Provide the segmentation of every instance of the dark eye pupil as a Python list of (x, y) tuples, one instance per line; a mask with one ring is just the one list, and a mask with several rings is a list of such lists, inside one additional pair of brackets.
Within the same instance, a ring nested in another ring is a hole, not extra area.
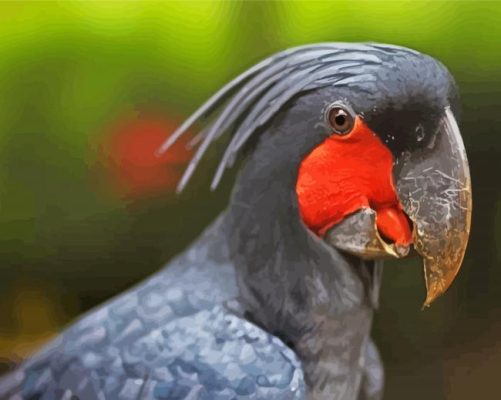
[(341, 127), (343, 127), (346, 123), (346, 116), (341, 114), (342, 115), (337, 115), (335, 118), (335, 124)]
[(331, 127), (336, 133), (341, 134), (348, 134), (353, 126), (353, 117), (344, 108), (340, 107), (332, 107), (329, 112), (328, 117), (329, 115), (329, 123)]
[(350, 133), (353, 127), (354, 123), (354, 117), (351, 112), (344, 108), (343, 106), (334, 105), (327, 111), (326, 118), (328, 123), (332, 129), (335, 133), (344, 135)]

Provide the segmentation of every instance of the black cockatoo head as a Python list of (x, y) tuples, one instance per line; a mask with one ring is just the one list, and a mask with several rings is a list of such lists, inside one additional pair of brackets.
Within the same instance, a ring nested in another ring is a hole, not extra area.
[(214, 178), (212, 188), (216, 187), (224, 171), (244, 148), (253, 148), (238, 181), (235, 199), (251, 206), (270, 209), (263, 222), (273, 226), (274, 215), (288, 213), (291, 225), (299, 222), (309, 232), (333, 247), (364, 259), (406, 256), (412, 246), (423, 257), (427, 290), (425, 305), (429, 304), (449, 287), (461, 266), (469, 234), (471, 203), (470, 179), (466, 155), (456, 121), (458, 96), (453, 79), (444, 66), (432, 58), (411, 50), (390, 45), (325, 43), (294, 48), (277, 54), (252, 67), (220, 90), (169, 138), (161, 150), (165, 150), (181, 136), (189, 126), (202, 117), (216, 116), (195, 139), (198, 149), (178, 187), (182, 190), (210, 144), (227, 132), (231, 132), (231, 139)]

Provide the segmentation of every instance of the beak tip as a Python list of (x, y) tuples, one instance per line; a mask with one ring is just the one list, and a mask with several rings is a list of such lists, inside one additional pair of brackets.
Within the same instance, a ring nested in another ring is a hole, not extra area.
[(424, 310), (430, 307), (431, 305), (436, 299), (439, 295), (427, 293), (427, 296), (421, 308), (423, 310)]
[(397, 184), (406, 213), (414, 223), (414, 248), (423, 260), (426, 289), (426, 297), (422, 309), (427, 308), (440, 296), (447, 291), (455, 279), (462, 264), (468, 241), (470, 230), (472, 203), (471, 182), (468, 162), (460, 132), (452, 112), (447, 108), (441, 122), (440, 133), (429, 156), (424, 158), (407, 154), (399, 174)]
[(428, 288), (427, 289), (426, 299), (425, 300), (422, 306), (422, 310), (423, 310), (430, 307), (437, 299), (439, 297), (444, 293), (445, 293), (446, 289), (441, 289), (435, 286), (434, 287)]

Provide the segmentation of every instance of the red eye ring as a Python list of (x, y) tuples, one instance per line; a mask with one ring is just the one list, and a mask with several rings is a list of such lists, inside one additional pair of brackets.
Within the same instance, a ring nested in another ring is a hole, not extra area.
[(327, 108), (325, 114), (325, 119), (327, 124), (336, 134), (341, 135), (345, 135), (350, 133), (353, 128), (355, 121), (355, 117), (353, 112), (347, 107), (339, 103), (334, 103)]

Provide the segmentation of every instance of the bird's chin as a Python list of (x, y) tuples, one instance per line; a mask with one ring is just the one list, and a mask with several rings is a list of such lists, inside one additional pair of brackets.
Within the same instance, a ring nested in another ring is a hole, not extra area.
[(367, 260), (391, 258), (402, 258), (408, 255), (411, 247), (410, 245), (400, 245), (386, 241), (381, 235), (377, 228), (376, 221), (376, 212), (369, 208), (364, 208), (344, 218), (342, 221), (331, 228), (325, 234), (324, 239), (328, 244), (337, 249)]

